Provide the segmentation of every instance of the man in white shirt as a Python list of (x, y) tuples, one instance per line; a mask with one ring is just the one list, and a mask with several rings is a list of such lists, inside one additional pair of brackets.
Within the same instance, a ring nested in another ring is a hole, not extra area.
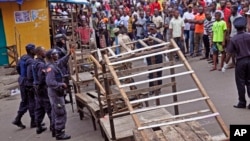
[(158, 9), (154, 9), (154, 15), (152, 19), (153, 23), (156, 25), (157, 31), (158, 33), (159, 31), (162, 35), (163, 29), (163, 22), (164, 24), (163, 19), (159, 14), (159, 13)]
[(190, 4), (188, 6), (188, 11), (185, 12), (183, 16), (184, 21), (185, 23), (184, 32), (185, 37), (185, 41), (187, 52), (188, 54), (189, 52), (189, 44), (190, 46), (189, 41), (189, 39), (193, 37), (190, 37), (190, 34), (193, 35), (189, 32), (192, 32), (190, 29), (191, 24), (187, 22), (185, 22), (186, 20), (193, 20), (195, 16), (194, 16), (192, 8), (194, 7), (192, 6), (194, 5)]
[(169, 27), (170, 31), (170, 33), (172, 36), (172, 37), (175, 41), (181, 50), (183, 54), (185, 54), (185, 50), (183, 44), (184, 39), (183, 37), (184, 29), (185, 23), (184, 25), (184, 20), (181, 18), (178, 10), (175, 10), (174, 15), (175, 16), (171, 19)]
[(127, 11), (123, 11), (123, 14), (120, 19), (121, 19), (121, 22), (122, 20), (124, 25), (128, 30), (128, 23), (129, 17), (126, 12)]

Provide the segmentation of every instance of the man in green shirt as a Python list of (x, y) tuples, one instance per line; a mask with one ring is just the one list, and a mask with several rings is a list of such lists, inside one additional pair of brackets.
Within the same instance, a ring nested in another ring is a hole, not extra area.
[(215, 20), (217, 20), (213, 23), (212, 30), (212, 37), (213, 43), (212, 47), (213, 53), (213, 61), (214, 65), (212, 69), (209, 71), (213, 71), (217, 69), (217, 65), (218, 55), (219, 53), (223, 54), (221, 56), (221, 67), (217, 70), (221, 71), (221, 68), (223, 68), (225, 58), (225, 54), (226, 55), (224, 50), (225, 46), (225, 39), (227, 28), (226, 22), (223, 20), (221, 20), (221, 14), (220, 12), (216, 12), (215, 15)]

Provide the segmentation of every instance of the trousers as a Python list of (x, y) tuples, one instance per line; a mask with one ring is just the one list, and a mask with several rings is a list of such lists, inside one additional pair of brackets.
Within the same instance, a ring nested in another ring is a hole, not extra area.
[(67, 114), (65, 106), (65, 101), (64, 96), (59, 96), (58, 92), (55, 90), (51, 88), (48, 88), (48, 93), (51, 106), (52, 110), (51, 111), (52, 124), (54, 125), (54, 129), (57, 130), (63, 130), (65, 129), (65, 125), (67, 121)]
[(45, 116), (46, 113), (47, 115), (50, 120), (50, 126), (53, 127), (54, 127), (54, 126), (51, 119), (51, 106), (47, 91), (47, 87), (45, 86), (41, 87), (39, 87), (37, 92), (36, 93), (35, 97), (36, 101), (36, 107), (35, 114), (36, 120), (36, 124), (39, 125), (41, 124)]
[(250, 96), (250, 57), (245, 57), (247, 58), (244, 58), (237, 60), (236, 65), (235, 72), (235, 76), (236, 84), (238, 92), (238, 96), (239, 104), (242, 105), (246, 105), (246, 100), (245, 96), (246, 90), (247, 88), (247, 93), (249, 98)]
[(29, 110), (29, 114), (31, 119), (34, 120), (35, 118), (35, 104), (34, 89), (31, 87), (29, 87), (21, 85), (20, 86), (21, 100), (18, 111), (18, 115), (24, 115), (27, 111), (28, 110)]

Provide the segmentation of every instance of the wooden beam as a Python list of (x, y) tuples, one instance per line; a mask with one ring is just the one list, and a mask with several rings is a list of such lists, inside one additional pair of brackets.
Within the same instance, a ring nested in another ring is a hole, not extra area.
[[(113, 46), (108, 47), (104, 48), (101, 48), (100, 51), (104, 51), (108, 49), (109, 48), (114, 48), (119, 46), (121, 45), (115, 45)], [(125, 45), (133, 44), (139, 42), (136, 40), (134, 41), (130, 41), (132, 42), (125, 43)], [(144, 41), (148, 40), (150, 38), (143, 38), (145, 39), (141, 39)], [(98, 50), (95, 50), (91, 51), (91, 53), (93, 53), (97, 51)]]
[(96, 64), (97, 68), (101, 70), (102, 67), (101, 66), (99, 62), (91, 55), (89, 55), (90, 59)]
[(147, 83), (151, 82), (165, 79), (174, 77), (179, 76), (190, 74), (194, 72), (195, 71), (186, 71), (188, 72), (176, 73), (178, 74), (169, 75), (161, 77), (153, 78), (154, 79), (149, 79), (145, 80), (132, 83), (120, 85), (119, 87), (122, 88), (131, 86), (141, 84)]
[(138, 41), (142, 46), (147, 47), (148, 45), (144, 42), (142, 40), (138, 40)]
[[(199, 89), (202, 95), (202, 96), (207, 97), (208, 95), (206, 91), (200, 81), (195, 73), (192, 73), (191, 76), (194, 81), (196, 85)], [(230, 133), (226, 125), (222, 119), (221, 116), (216, 116), (216, 120), (217, 120), (224, 133), (227, 136), (225, 137), (229, 137), (230, 135)], [(178, 56), (182, 59), (184, 64), (187, 69), (187, 70), (191, 71), (192, 69), (182, 52), (179, 49), (177, 52)], [(213, 103), (211, 100), (212, 99), (207, 99), (206, 102), (207, 103), (209, 107), (212, 112), (216, 113), (218, 112)], [(179, 48), (173, 39), (171, 39), (171, 44), (172, 44), (174, 48)]]
[[(126, 52), (119, 54), (115, 56), (110, 56), (109, 59), (116, 58), (119, 56), (125, 56), (123, 55), (133, 54), (134, 53), (135, 54), (137, 52), (143, 51), (155, 48), (156, 47), (164, 46), (169, 45), (170, 45), (170, 42), (167, 42), (163, 43), (150, 46), (145, 46), (145, 47), (133, 50), (129, 51), (131, 52)], [(143, 41), (141, 40), (140, 40), (141, 42)]]
[[(123, 98), (123, 99), (127, 106), (129, 111), (133, 111), (133, 107), (132, 106), (129, 102), (129, 100), (123, 88), (122, 90), (121, 87), (119, 90)], [(114, 66), (108, 66), (111, 73), (114, 78), (114, 82), (115, 82), (117, 86), (120, 86), (121, 85), (120, 81), (119, 81), (115, 71), (113, 67)], [(137, 115), (131, 115), (134, 121), (136, 126), (139, 127), (141, 127), (141, 124)], [(140, 132), (143, 138), (147, 141), (148, 141), (147, 135), (143, 132)], [(105, 53), (104, 57), (107, 64), (111, 63), (110, 62), (107, 55)]]
[(156, 72), (166, 70), (173, 68), (181, 67), (185, 65), (182, 64), (177, 64), (179, 65), (169, 66), (165, 67), (152, 70), (144, 72), (134, 74), (122, 77), (119, 78), (119, 80), (121, 80), (133, 77), (142, 75), (146, 75), (147, 74)]
[(139, 52), (137, 52), (134, 54), (129, 55), (121, 56), (117, 58), (110, 58), (111, 63), (112, 62), (119, 61), (131, 58), (132, 57), (136, 57), (145, 55), (154, 53), (159, 52), (160, 52), (170, 49), (167, 47), (162, 47), (160, 48), (155, 49)]
[(155, 99), (167, 97), (175, 95), (179, 95), (188, 93), (198, 91), (198, 89), (196, 88), (192, 89), (176, 92), (172, 93), (162, 94), (160, 95), (147, 98), (135, 100), (130, 102), (131, 104), (143, 102), (151, 100), (155, 100)]
[(181, 120), (173, 121), (165, 123), (156, 124), (142, 127), (139, 127), (138, 130), (142, 130), (145, 129), (158, 127), (163, 126), (171, 125), (181, 123), (192, 121), (194, 121), (208, 118), (215, 117), (219, 115), (219, 113), (215, 113), (207, 115), (191, 118)]
[[(138, 89), (133, 90), (126, 92), (126, 93), (128, 97), (130, 96), (134, 96), (139, 94), (144, 93), (151, 91), (152, 91), (166, 87), (173, 86), (171, 85), (176, 85), (175, 83), (171, 82), (170, 83), (162, 84), (164, 85), (159, 85), (151, 87), (149, 87)], [(121, 98), (123, 97), (119, 94), (121, 93), (113, 93), (115, 94), (110, 94), (108, 98), (112, 99), (116, 99)]]
[(134, 67), (130, 69), (118, 71), (116, 72), (118, 76), (119, 75), (123, 76), (125, 75), (129, 75), (129, 74), (138, 72), (143, 71), (147, 71), (151, 69), (155, 69), (160, 67), (167, 66), (171, 64), (171, 62), (164, 62), (164, 63), (149, 65), (137, 67)]
[[(112, 56), (116, 56), (116, 55), (112, 49), (108, 47), (107, 48), (109, 52)], [(100, 50), (99, 49), (99, 51), (100, 51)]]
[(208, 109), (204, 109), (206, 110), (201, 110), (193, 112), (183, 114), (177, 115), (172, 116), (167, 118), (155, 119), (148, 121), (142, 123), (144, 124), (148, 124), (154, 122), (160, 122), (165, 121), (163, 122), (170, 120), (172, 120), (178, 118), (182, 118), (188, 116), (192, 116), (198, 114), (207, 113), (208, 112), (212, 112)]
[(135, 61), (136, 60), (143, 59), (149, 57), (151, 57), (157, 55), (161, 55), (159, 54), (174, 52), (180, 50), (179, 48), (175, 48), (173, 49), (167, 50), (160, 52), (149, 54), (142, 56), (131, 58), (129, 59), (116, 62), (110, 63), (107, 65), (115, 65), (124, 63), (129, 62)]
[(144, 109), (139, 109), (129, 112), (132, 114), (143, 112), (157, 109), (162, 108), (170, 107), (172, 106), (185, 104), (199, 101), (209, 99), (209, 97), (203, 97), (199, 98), (189, 100), (183, 101), (182, 101), (174, 103), (163, 105), (156, 106), (152, 107), (142, 108)]
[(94, 80), (97, 85), (100, 89), (101, 93), (106, 96), (106, 92), (102, 85), (101, 84), (96, 78), (97, 77), (93, 77)]
[(97, 50), (98, 60), (99, 62), (103, 60), (102, 55), (99, 48)]

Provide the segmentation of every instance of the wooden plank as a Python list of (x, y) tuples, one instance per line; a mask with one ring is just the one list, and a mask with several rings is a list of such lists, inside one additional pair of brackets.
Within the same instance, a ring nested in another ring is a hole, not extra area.
[(187, 122), (187, 125), (191, 128), (193, 132), (195, 132), (198, 137), (203, 141), (212, 141), (212, 138), (207, 131), (203, 128), (201, 126), (198, 122), (194, 121), (190, 122)]
[(90, 54), (90, 59), (96, 64), (97, 68), (101, 70), (102, 67), (101, 66), (99, 62), (91, 55)]
[[(170, 82), (172, 83), (168, 83), (161, 85), (159, 85), (151, 87), (144, 88), (132, 90), (126, 92), (126, 93), (128, 97), (138, 95), (144, 93), (148, 93), (149, 91), (153, 91), (159, 89), (167, 87), (174, 85), (176, 84), (174, 83)], [(121, 98), (123, 97), (119, 94), (121, 93), (113, 93), (115, 94), (111, 94), (107, 97), (111, 99), (116, 99)]]
[[(192, 73), (191, 76), (194, 81), (196, 85), (199, 89), (202, 95), (202, 96), (207, 97), (208, 95), (204, 87), (203, 86), (195, 73)], [(220, 115), (216, 116), (216, 119), (220, 126), (226, 136), (227, 137), (231, 136), (230, 135), (228, 128), (222, 119)], [(177, 52), (178, 56), (182, 59), (184, 64), (187, 69), (187, 70), (191, 71), (192, 69), (190, 65), (183, 54), (179, 49)], [(213, 113), (217, 113), (218, 112), (213, 103), (211, 100), (212, 99), (207, 99), (206, 102), (209, 107)], [(178, 48), (178, 47), (174, 40), (172, 38), (171, 40), (171, 44), (172, 44), (174, 48)]]
[(186, 71), (188, 72), (177, 73), (172, 75), (168, 75), (160, 77), (149, 79), (141, 81), (131, 83), (127, 84), (119, 85), (120, 88), (128, 87), (131, 86), (141, 84), (147, 83), (160, 80), (166, 79), (178, 76), (180, 76), (190, 74), (195, 72), (193, 71)]
[(104, 94), (106, 97), (106, 92), (102, 85), (101, 84), (96, 78), (97, 77), (93, 77), (93, 78), (95, 82), (99, 88), (102, 94)]
[(151, 57), (156, 55), (160, 55), (166, 53), (176, 52), (177, 50), (181, 50), (179, 48), (175, 48), (173, 49), (165, 50), (163, 51), (154, 53), (148, 54), (141, 56), (131, 58), (130, 56), (130, 59), (125, 59), (120, 61), (116, 61), (111, 63), (112, 62), (106, 63), (109, 65), (115, 65), (124, 63), (129, 62), (130, 62), (146, 58), (147, 57)]
[(162, 130), (157, 130), (155, 131), (154, 131), (156, 135), (158, 140), (161, 141), (166, 141), (166, 139), (163, 134)]
[(110, 59), (112, 63), (113, 62), (119, 61), (123, 60), (128, 59), (132, 57), (137, 57), (149, 54), (160, 52), (167, 50), (169, 50), (169, 47), (161, 47), (163, 48), (152, 49), (154, 50), (149, 50), (141, 52), (136, 52), (135, 54), (127, 55), (122, 56), (118, 58), (112, 58)]
[(186, 123), (181, 123), (174, 126), (174, 127), (177, 132), (182, 136), (185, 141), (201, 141), (201, 140), (192, 130)]
[(166, 141), (185, 141), (182, 136), (182, 135), (178, 133), (176, 129), (175, 130), (174, 125), (170, 126), (164, 126), (160, 127), (163, 133), (164, 138), (165, 136)]
[(165, 62), (163, 63), (151, 65), (147, 66), (149, 65), (140, 66), (138, 67), (134, 67), (130, 69), (122, 70), (116, 72), (118, 76), (120, 76), (129, 75), (129, 74), (143, 71), (147, 71), (151, 69), (155, 69), (161, 67), (170, 65), (170, 62)]
[(155, 69), (146, 71), (139, 73), (132, 74), (127, 76), (121, 77), (119, 77), (119, 80), (125, 79), (138, 76), (145, 75), (150, 73), (159, 72), (157, 71), (162, 71), (170, 69), (185, 66), (183, 64), (179, 64), (177, 65), (171, 66), (167, 66)]

